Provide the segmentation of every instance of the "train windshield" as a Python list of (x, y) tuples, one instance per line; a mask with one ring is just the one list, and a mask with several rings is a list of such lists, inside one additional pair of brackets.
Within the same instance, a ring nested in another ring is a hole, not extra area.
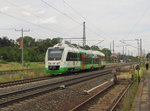
[(60, 50), (61, 49), (57, 50), (48, 50), (48, 60), (61, 60), (62, 55), (63, 51), (62, 49)]

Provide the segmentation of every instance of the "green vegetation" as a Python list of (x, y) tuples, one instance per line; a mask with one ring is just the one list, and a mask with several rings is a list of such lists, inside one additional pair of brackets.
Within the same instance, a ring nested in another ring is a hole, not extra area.
[(9, 63), (5, 61), (6, 62), (1, 63), (3, 62), (0, 62), (0, 71), (11, 70), (25, 69), (30, 69), (43, 68), (44, 70), (44, 62), (26, 62), (24, 67), (23, 68), (21, 63), (13, 62), (9, 62)]
[[(59, 43), (60, 39), (60, 38), (47, 39), (43, 40), (39, 39), (41, 40), (35, 40), (34, 38), (27, 36), (25, 36), (24, 39), (24, 58), (25, 62), (44, 62), (44, 59), (46, 51), (48, 47), (51, 47), (56, 44)], [(20, 45), (19, 40), (18, 38), (15, 42), (15, 40), (9, 39), (5, 37), (1, 38), (0, 39), (0, 60), (3, 60), (7, 62), (21, 62), (21, 56), (22, 52), (20, 48)]]
[(8, 63), (4, 60), (0, 60), (0, 64), (6, 64)]
[[(57, 38), (49, 39), (51, 38), (44, 39), (40, 39), (36, 40), (35, 38), (29, 36), (25, 36), (23, 40), (24, 40), (24, 61), (27, 62), (44, 62), (44, 59), (46, 51), (48, 47), (51, 47), (58, 43), (63, 39), (61, 38)], [(21, 56), (22, 52), (20, 48), (20, 38), (19, 38), (16, 40), (9, 39), (6, 37), (0, 37), (0, 60), (3, 60), (7, 62), (21, 62)], [(104, 48), (100, 50), (99, 47), (94, 45), (90, 47), (90, 46), (87, 45), (83, 47), (81, 46), (80, 46), (81, 48), (89, 50), (89, 49), (96, 50), (103, 52), (105, 55), (105, 59), (107, 63), (111, 62), (111, 52), (108, 48)], [(118, 61), (122, 60), (132, 62), (130, 61), (135, 61), (138, 59), (132, 56), (128, 57), (124, 55), (118, 54)], [(73, 44), (71, 45), (77, 46), (77, 44)]]
[[(130, 111), (130, 110), (132, 106), (132, 104), (136, 95), (138, 88), (139, 84), (138, 77), (138, 71), (131, 71), (134, 72), (133, 77), (133, 83), (129, 90), (128, 91), (122, 105), (119, 109), (119, 111)], [(145, 68), (141, 68), (140, 72), (139, 70), (140, 79), (142, 79), (146, 73), (146, 72)]]
[[(44, 40), (43, 39), (35, 40), (36, 39), (29, 36), (25, 36), (24, 39), (24, 61), (27, 62), (44, 62), (44, 59), (46, 51), (48, 47), (52, 47), (53, 46), (61, 41), (61, 38), (56, 38), (50, 39), (48, 38)], [(7, 62), (21, 62), (21, 56), (22, 52), (20, 48), (20, 38), (19, 38), (16, 40), (9, 39), (6, 37), (2, 37), (4, 38), (0, 38), (0, 60), (3, 60)], [(110, 62), (111, 51), (107, 48), (105, 48), (101, 50), (106, 56), (106, 58), (105, 58), (107, 62)], [(81, 48), (89, 50), (89, 49), (96, 50), (100, 50), (98, 46), (89, 46), (87, 45), (83, 47), (80, 46)], [(77, 44), (72, 44), (75, 46), (77, 46)], [(0, 63), (1, 65), (1, 61)]]
[(46, 76), (47, 74), (43, 72), (45, 71), (35, 71), (33, 72), (21, 72), (14, 74), (10, 74), (0, 75), (0, 82), (6, 82), (18, 80), (28, 79), (38, 77)]

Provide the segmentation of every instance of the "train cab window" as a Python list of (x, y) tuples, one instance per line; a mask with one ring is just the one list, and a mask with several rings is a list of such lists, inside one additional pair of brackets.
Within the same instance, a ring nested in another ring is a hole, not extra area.
[(53, 50), (51, 49), (49, 50), (48, 51), (48, 60), (61, 60), (62, 55), (63, 51), (63, 49), (56, 49), (58, 50), (54, 49)]

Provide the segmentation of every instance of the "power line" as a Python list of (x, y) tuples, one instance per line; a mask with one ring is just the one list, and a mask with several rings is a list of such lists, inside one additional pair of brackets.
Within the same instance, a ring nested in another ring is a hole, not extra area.
[(0, 30), (14, 30), (14, 28), (0, 28)]
[[(9, 3), (9, 4), (19, 8), (23, 10), (27, 11), (25, 8), (21, 6), (11, 2), (7, 0), (3, 0), (8, 3)], [(45, 19), (42, 17), (37, 15), (30, 11), (27, 12), (29, 12), (33, 15), (39, 18)]]
[(80, 25), (83, 25), (81, 23), (74, 19), (70, 16), (69, 15), (64, 13), (60, 10), (56, 8), (47, 2), (43, 0), (39, 0), (48, 6), (52, 8), (58, 12), (59, 13), (65, 16), (70, 19), (76, 23)]
[[(113, 37), (110, 37), (110, 35), (108, 35), (108, 34), (104, 32), (94, 24), (89, 20), (86, 20), (92, 25), (94, 26), (92, 27), (96, 27), (94, 28), (101, 32), (105, 35), (107, 36), (105, 36), (106, 38), (104, 38), (109, 40)], [(109, 38), (107, 38), (108, 36)], [(102, 35), (101, 34), (101, 36), (102, 36)]]
[[(142, 15), (136, 22), (131, 29), (132, 30), (129, 30), (128, 34), (130, 34), (135, 28), (135, 26), (139, 24), (147, 13), (149, 11), (150, 7), (150, 5), (144, 12)], [(135, 32), (135, 34), (136, 34), (136, 33)]]
[(22, 21), (26, 23), (31, 24), (38, 27), (42, 29), (44, 29), (48, 31), (50, 31), (50, 30), (57, 33), (64, 35), (66, 35), (70, 36), (70, 35), (62, 33), (61, 32), (50, 29), (37, 24), (35, 24), (33, 23), (18, 17), (16, 17), (12, 15), (5, 13), (0, 11), (1, 14), (5, 15), (18, 20)]
[(96, 35), (102, 38), (102, 36), (96, 32), (91, 29), (92, 28), (86, 27), (88, 30), (92, 32)]
[[(43, 0), (40, 0), (50, 7), (54, 9), (58, 12), (62, 14), (75, 22), (81, 25), (78, 21), (74, 20), (73, 18), (66, 14), (54, 7)], [(68, 6), (81, 17), (85, 19), (85, 17), (84, 17), (70, 5), (66, 2), (64, 0), (64, 3)], [(16, 7), (18, 7), (24, 10), (26, 10), (26, 9), (9, 1), (7, 0), (6, 1), (6, 2)], [(99, 36), (101, 36), (101, 35), (87, 27), (88, 30)], [(43, 17), (33, 14), (35, 13), (30, 12), (31, 14), (39, 18), (42, 18), (43, 20)], [(28, 10), (28, 12), (29, 12), (29, 11)], [(55, 32), (56, 32), (56, 31), (55, 30)], [(63, 33), (63, 35), (64, 35), (64, 34)], [(65, 33), (65, 35), (66, 35), (66, 34)]]
[(79, 16), (85, 21), (87, 19), (83, 16), (81, 15), (83, 14), (81, 14), (74, 8), (64, 0), (62, 1), (69, 7)]
[[(38, 18), (40, 18), (44, 20), (45, 18), (41, 16), (37, 15), (33, 12), (32, 12), (21, 6), (17, 4), (11, 2), (7, 0), (3, 0), (13, 6), (17, 7), (23, 10), (28, 12), (34, 16)], [(56, 25), (60, 27), (59, 25), (55, 24)]]
[(137, 49), (137, 47), (131, 45), (126, 43), (125, 42), (120, 40), (120, 42), (127, 45)]
[[(81, 14), (74, 8), (68, 3), (64, 0), (62, 1), (69, 7), (79, 16), (84, 19), (84, 22), (86, 20), (87, 21), (85, 17)], [(90, 22), (90, 24), (91, 24), (100, 31), (104, 33), (103, 34), (109, 37), (110, 38), (112, 37), (110, 37), (105, 33), (94, 25), (94, 24), (88, 20), (88, 22)], [(92, 28), (87, 27), (89, 30), (90, 31), (96, 34), (96, 35), (101, 36), (101, 35), (96, 32), (92, 30), (90, 29)]]

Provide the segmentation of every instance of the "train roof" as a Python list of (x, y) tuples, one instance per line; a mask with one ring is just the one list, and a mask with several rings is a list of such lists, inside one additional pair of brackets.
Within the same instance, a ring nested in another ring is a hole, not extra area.
[(64, 47), (73, 48), (74, 50), (78, 50), (80, 53), (93, 54), (94, 55), (105, 56), (102, 52), (98, 51), (90, 50), (86, 50), (79, 47), (76, 47), (71, 44), (61, 43), (59, 43), (53, 46), (54, 47), (61, 47), (66, 48)]

